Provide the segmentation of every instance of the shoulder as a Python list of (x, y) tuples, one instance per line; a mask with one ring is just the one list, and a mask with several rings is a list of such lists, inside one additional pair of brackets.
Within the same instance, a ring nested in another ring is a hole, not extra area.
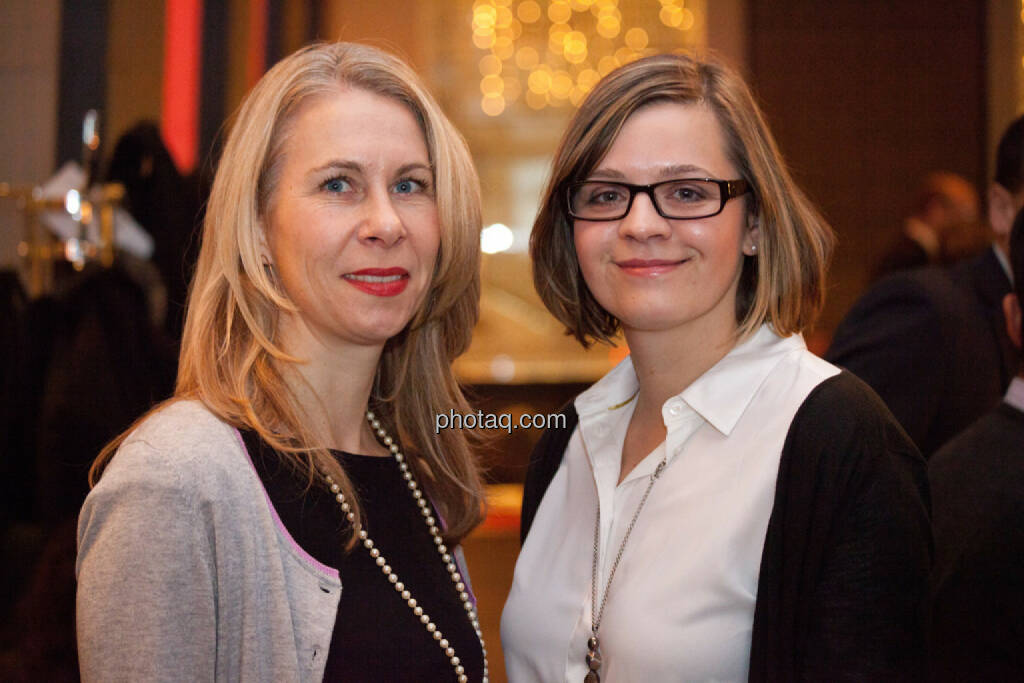
[(196, 400), (174, 400), (159, 408), (143, 419), (124, 441), (123, 448), (136, 443), (145, 444), (154, 449), (167, 452), (184, 451), (236, 441), (236, 431), (213, 413), (201, 402)]
[(988, 293), (1005, 292), (1009, 291), (1012, 286), (1006, 271), (997, 256), (994, 246), (985, 250), (976, 256), (964, 260), (954, 265), (950, 270), (952, 279), (956, 281), (961, 287), (972, 290), (976, 293), (983, 296)]
[(794, 417), (793, 428), (804, 428), (814, 425), (835, 433), (859, 433), (863, 436), (875, 437), (881, 434), (894, 440), (909, 439), (883, 401), (869, 385), (848, 371), (842, 371), (819, 383), (807, 396)]
[(894, 420), (877, 394), (865, 383), (849, 372), (841, 372), (822, 381), (810, 392), (799, 410), (795, 419), (823, 419), (838, 426), (844, 425), (852, 421), (881, 421)]
[(933, 483), (943, 484), (947, 482), (952, 490), (964, 481), (975, 478), (996, 478), (998, 470), (1013, 467), (1024, 472), (1024, 413), (1004, 402), (952, 439), (934, 454), (928, 461), (928, 474)]
[(889, 275), (870, 287), (854, 304), (844, 317), (835, 332), (832, 343), (826, 354), (828, 360), (843, 365), (859, 360), (865, 351), (883, 349), (888, 353), (890, 345), (901, 340), (915, 346), (922, 336), (939, 338), (947, 321), (957, 318), (969, 305), (961, 288), (957, 286), (947, 272), (937, 267), (928, 267)]
[(893, 273), (885, 276), (869, 287), (854, 307), (886, 301), (901, 301), (940, 304), (942, 294), (958, 289), (956, 283), (947, 270), (937, 266), (928, 266)]
[(885, 462), (887, 470), (894, 467), (911, 473), (914, 479), (924, 480), (924, 461), (913, 442), (884, 403), (870, 387), (847, 370), (823, 381), (811, 391), (795, 415), (784, 448), (784, 454), (813, 452), (820, 461), (845, 470), (860, 470), (864, 475), (866, 461)]
[(196, 492), (220, 489), (251, 470), (240, 435), (232, 426), (224, 422), (199, 401), (177, 400), (160, 407), (141, 421), (122, 442), (97, 485), (97, 489), (143, 482), (153, 486), (178, 487)]
[(854, 304), (836, 332), (837, 337), (841, 336), (847, 324), (873, 316), (884, 316), (895, 325), (904, 325), (908, 322), (922, 324), (939, 321), (950, 315), (959, 314), (972, 308), (971, 293), (966, 289), (953, 272), (945, 268), (933, 266), (895, 273), (883, 278), (869, 288)]

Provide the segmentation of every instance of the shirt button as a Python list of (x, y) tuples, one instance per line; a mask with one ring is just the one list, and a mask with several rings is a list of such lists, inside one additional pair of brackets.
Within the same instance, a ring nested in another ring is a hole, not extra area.
[(668, 412), (670, 416), (677, 417), (682, 414), (683, 410), (682, 402), (677, 399), (670, 402), (668, 408)]

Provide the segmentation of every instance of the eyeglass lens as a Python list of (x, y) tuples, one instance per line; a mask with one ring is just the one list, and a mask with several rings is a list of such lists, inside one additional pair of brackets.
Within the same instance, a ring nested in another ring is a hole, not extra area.
[[(716, 214), (721, 208), (721, 189), (716, 182), (704, 180), (674, 180), (658, 184), (649, 191), (660, 213), (669, 217), (686, 218), (701, 217)], [(632, 192), (644, 192), (643, 188), (631, 191), (630, 186), (612, 182), (593, 181), (580, 183), (571, 194), (571, 211), (580, 218), (606, 219), (624, 217), (630, 208)]]

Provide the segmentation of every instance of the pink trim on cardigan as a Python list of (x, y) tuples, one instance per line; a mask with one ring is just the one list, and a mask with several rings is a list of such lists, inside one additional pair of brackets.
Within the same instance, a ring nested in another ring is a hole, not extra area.
[(279, 531), (288, 542), (299, 557), (313, 568), (335, 580), (340, 581), (339, 573), (337, 569), (328, 566), (318, 561), (300, 546), (291, 535), (280, 518), (261, 480), (242, 437), (239, 431), (235, 429), (235, 434), (259, 484), (275, 524)]
[[(319, 571), (340, 582), (340, 577), (337, 570), (318, 561), (301, 547), (290, 534), (280, 518), (261, 480), (242, 437), (239, 431), (235, 429), (235, 435), (258, 481), (275, 524), (278, 529), (294, 550), (302, 559)], [(467, 588), (467, 592), (473, 605), (477, 607), (477, 599), (473, 590), (469, 574), (464, 565), (464, 558), (461, 552), (455, 552), (461, 548), (455, 548), (451, 554)], [(441, 514), (437, 512), (438, 518), (442, 529), (447, 530), (446, 522)], [(437, 510), (437, 506), (431, 501), (431, 505)]]

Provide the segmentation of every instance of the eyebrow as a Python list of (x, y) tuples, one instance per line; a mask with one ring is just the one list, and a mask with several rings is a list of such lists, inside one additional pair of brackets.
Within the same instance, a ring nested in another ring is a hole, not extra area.
[[(686, 177), (710, 177), (713, 175), (709, 171), (701, 167), (689, 164), (673, 164), (658, 169), (657, 176), (664, 179)], [(599, 169), (589, 173), (588, 178), (603, 178), (613, 180), (625, 180), (626, 176), (623, 172), (613, 169)]]
[[(363, 172), (365, 169), (364, 165), (356, 161), (337, 159), (331, 160), (309, 171), (309, 175), (318, 175), (327, 171), (342, 170), (349, 170)], [(433, 174), (433, 169), (430, 165), (419, 162), (412, 162), (401, 166), (395, 171), (394, 176), (402, 175), (414, 170), (423, 170)]]

